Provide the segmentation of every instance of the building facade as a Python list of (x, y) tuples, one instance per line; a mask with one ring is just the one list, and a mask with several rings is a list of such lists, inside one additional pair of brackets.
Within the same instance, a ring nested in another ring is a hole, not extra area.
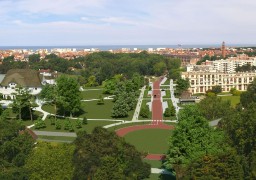
[(182, 74), (182, 78), (184, 79), (188, 78), (190, 83), (190, 87), (189, 90), (192, 94), (199, 93), (206, 93), (207, 90), (211, 90), (213, 86), (221, 86), (223, 92), (228, 92), (232, 89), (230, 88), (235, 88), (240, 91), (245, 91), (247, 90), (247, 86), (252, 83), (253, 80), (256, 75), (256, 72), (251, 72), (233, 73), (213, 72), (194, 71), (190, 72), (183, 72)]

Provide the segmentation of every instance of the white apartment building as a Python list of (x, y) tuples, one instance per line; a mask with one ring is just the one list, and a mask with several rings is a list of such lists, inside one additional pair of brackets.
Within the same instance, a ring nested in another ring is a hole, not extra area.
[(182, 74), (182, 78), (184, 79), (188, 78), (190, 83), (190, 87), (189, 90), (192, 94), (199, 93), (206, 93), (206, 91), (212, 89), (213, 86), (221, 86), (223, 92), (228, 92), (232, 89), (230, 88), (235, 88), (238, 90), (242, 91), (246, 91), (247, 90), (247, 86), (251, 83), (256, 75), (256, 72), (249, 72), (233, 73), (213, 72), (194, 71), (192, 72), (183, 72)]
[(232, 73), (236, 72), (236, 68), (239, 66), (243, 66), (244, 65), (249, 64), (252, 66), (256, 66), (256, 57), (249, 57), (246, 55), (243, 54), (236, 57), (229, 58), (225, 60), (224, 59), (213, 61), (208, 61), (208, 60), (202, 65), (188, 65), (187, 68), (187, 72), (198, 71), (202, 71), (217, 72)]

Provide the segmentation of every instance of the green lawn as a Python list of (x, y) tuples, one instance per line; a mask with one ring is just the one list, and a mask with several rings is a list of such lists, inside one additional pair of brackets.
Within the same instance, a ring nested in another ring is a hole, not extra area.
[(102, 89), (97, 89), (99, 90), (86, 90), (81, 92), (81, 95), (82, 99), (88, 99), (86, 100), (91, 99), (99, 99), (99, 97), (101, 94), (104, 98), (105, 97), (110, 95), (103, 94), (102, 95), (103, 91)]
[(231, 102), (231, 106), (234, 107), (239, 103), (240, 103), (240, 96), (218, 96), (221, 97), (222, 100), (230, 100)]
[[(111, 113), (113, 106), (114, 102), (113, 104), (112, 100), (104, 100), (104, 105), (97, 105), (97, 101), (91, 101), (81, 102), (82, 104), (82, 109), (84, 110), (84, 114), (82, 114), (78, 117), (83, 117), (84, 115), (89, 119), (115, 119), (113, 118), (111, 117)], [(48, 112), (50, 113), (54, 113), (54, 109), (53, 106), (49, 105), (43, 105), (42, 108), (43, 110)], [(122, 118), (116, 118), (116, 119), (131, 120), (133, 116), (134, 112), (134, 110), (127, 113), (129, 114), (128, 117)]]
[(166, 95), (162, 97), (165, 98), (171, 98), (170, 91), (171, 90), (165, 90)]
[(162, 164), (161, 160), (153, 160), (143, 159), (143, 161), (151, 165), (152, 168), (161, 168)]
[[(152, 121), (147, 121), (145, 122), (139, 122), (129, 123), (123, 124), (116, 126), (115, 126), (108, 128), (109, 131), (113, 131), (126, 127), (138, 125), (144, 125), (152, 123), (150, 122)], [(164, 124), (171, 125), (175, 126), (177, 123), (169, 122), (164, 122)]]
[(160, 89), (170, 89), (170, 87), (168, 86), (160, 86)]
[(146, 89), (145, 88), (144, 95), (143, 97), (146, 98), (150, 98), (152, 96), (148, 95), (148, 91), (150, 90)]
[(134, 112), (134, 110), (133, 110), (128, 113), (128, 117), (122, 118), (113, 118), (111, 117), (111, 113), (113, 106), (114, 102), (113, 104), (112, 100), (104, 100), (105, 104), (103, 105), (97, 105), (97, 101), (94, 101), (82, 102), (82, 105), (85, 112), (86, 113), (80, 116), (82, 117), (84, 115), (88, 118), (91, 119), (116, 119), (131, 120), (133, 116)]
[(155, 129), (144, 129), (142, 130), (131, 132), (124, 136), (125, 140), (130, 143), (134, 145), (140, 151), (149, 153), (162, 154), (167, 152), (168, 146), (168, 141), (172, 133), (172, 131), (171, 130)]
[[(103, 126), (114, 123), (116, 122), (110, 121), (89, 121), (88, 119), (88, 124), (86, 125), (82, 125), (82, 128), (78, 129), (77, 129), (75, 125), (76, 125), (76, 120), (71, 120), (71, 122), (74, 128), (75, 132), (82, 130), (86, 130), (89, 134), (96, 126)], [(39, 129), (39, 131), (47, 131), (64, 132), (69, 132), (68, 130), (64, 130), (64, 127), (66, 120), (62, 119), (60, 119), (62, 127), (60, 130), (56, 130), (55, 127), (55, 125), (51, 125), (50, 122), (50, 120), (46, 119), (45, 121), (46, 125), (46, 128)], [(35, 130), (35, 128), (33, 127), (30, 129)]]
[(165, 85), (170, 85), (170, 79), (167, 79), (164, 84)]

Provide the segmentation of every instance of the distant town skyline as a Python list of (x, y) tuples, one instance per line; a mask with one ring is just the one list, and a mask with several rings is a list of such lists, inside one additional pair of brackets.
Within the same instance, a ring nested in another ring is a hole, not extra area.
[(229, 44), (256, 44), (255, 38), (256, 24), (253, 19), (256, 14), (256, 2), (252, 0), (227, 0), (223, 1), (219, 0), (211, 1), (213, 0), (161, 0), (157, 1), (153, 0), (124, 0), (120, 1), (116, 0), (72, 0), (74, 1), (62, 0), (55, 1), (49, 0), (0, 0), (0, 46), (67, 46), (90, 45), (159, 45), (192, 44), (221, 44), (222, 40)]

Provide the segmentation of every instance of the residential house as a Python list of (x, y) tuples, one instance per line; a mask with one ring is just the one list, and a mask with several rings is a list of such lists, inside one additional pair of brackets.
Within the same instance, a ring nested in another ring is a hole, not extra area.
[(3, 80), (1, 83), (0, 89), (0, 93), (2, 93), (4, 99), (14, 99), (15, 97), (14, 93), (16, 93), (15, 89), (20, 87), (28, 89), (32, 95), (36, 95), (40, 93), (42, 89), (42, 85), (41, 80), (39, 76), (39, 72), (35, 70), (29, 69), (12, 69), (8, 71)]

